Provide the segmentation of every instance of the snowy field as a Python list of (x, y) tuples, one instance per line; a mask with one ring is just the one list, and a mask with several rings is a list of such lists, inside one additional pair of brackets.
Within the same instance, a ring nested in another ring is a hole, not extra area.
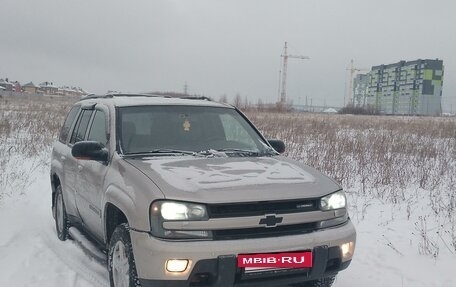
[[(331, 116), (315, 115), (291, 115), (277, 114), (269, 115), (251, 111), (247, 113), (267, 136), (285, 139), (289, 156), (314, 166), (335, 178), (343, 184), (349, 196), (351, 217), (357, 229), (358, 239), (355, 257), (350, 268), (338, 275), (335, 287), (423, 286), (456, 287), (456, 119)], [(56, 99), (47, 99), (33, 102), (0, 99), (0, 286), (109, 286), (106, 268), (86, 255), (77, 244), (71, 241), (61, 242), (57, 238), (50, 208), (49, 158), (50, 146), (57, 133), (69, 102)]]

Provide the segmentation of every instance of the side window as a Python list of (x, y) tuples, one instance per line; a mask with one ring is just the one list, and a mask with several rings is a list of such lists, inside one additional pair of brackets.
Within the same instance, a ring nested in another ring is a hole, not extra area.
[(78, 142), (84, 140), (85, 133), (86, 133), (89, 121), (92, 114), (93, 110), (83, 110), (83, 111), (80, 115), (77, 123), (71, 137), (70, 143), (73, 144)]
[(94, 117), (87, 140), (92, 141), (96, 141), (101, 143), (106, 146), (107, 142), (106, 125), (106, 117), (103, 111), (97, 110)]
[(72, 125), (75, 119), (78, 112), (79, 112), (80, 106), (75, 106), (71, 108), (70, 112), (69, 112), (65, 121), (60, 132), (59, 139), (60, 142), (65, 143), (68, 137), (69, 132)]

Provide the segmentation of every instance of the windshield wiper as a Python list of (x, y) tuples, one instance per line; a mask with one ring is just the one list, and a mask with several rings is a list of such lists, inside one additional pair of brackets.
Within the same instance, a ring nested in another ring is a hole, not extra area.
[(279, 153), (274, 149), (270, 147), (266, 148), (266, 149), (262, 151), (262, 155), (271, 155), (269, 156), (279, 155)]
[(257, 154), (260, 152), (256, 151), (248, 150), (232, 148), (224, 148), (222, 149), (217, 149), (216, 151), (222, 152), (226, 152), (239, 153)]
[(246, 150), (242, 149), (230, 148), (225, 148), (221, 149), (217, 149), (216, 151), (218, 152), (222, 152), (226, 154), (235, 154), (241, 156), (261, 156), (262, 153), (259, 151)]
[(225, 148), (223, 149), (217, 149), (217, 151), (221, 152), (237, 154), (249, 156), (262, 156), (273, 155), (277, 155), (277, 151), (276, 153), (273, 149), (269, 148), (262, 151), (256, 151), (240, 149), (232, 148)]
[(183, 155), (190, 155), (194, 156), (198, 155), (197, 153), (193, 151), (189, 151), (173, 149), (156, 149), (149, 151), (135, 152), (125, 153), (126, 156), (132, 156), (160, 154), (164, 154)]

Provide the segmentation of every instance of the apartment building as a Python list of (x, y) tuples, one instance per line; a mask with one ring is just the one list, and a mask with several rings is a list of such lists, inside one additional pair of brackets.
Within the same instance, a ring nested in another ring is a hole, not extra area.
[(433, 60), (427, 59), (423, 60), (419, 59), (414, 61), (402, 61), (392, 64), (373, 66), (369, 74), (357, 75), (358, 81), (354, 80), (354, 99), (355, 103), (363, 106), (369, 105), (374, 107), (380, 112), (385, 114), (400, 115), (440, 115), (442, 112), (442, 90), (444, 70), (443, 61), (438, 59)]

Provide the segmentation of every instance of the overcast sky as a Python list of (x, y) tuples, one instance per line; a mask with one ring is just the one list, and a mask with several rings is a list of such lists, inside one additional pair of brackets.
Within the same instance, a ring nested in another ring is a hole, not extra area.
[(350, 59), (354, 59), (356, 67), (369, 68), (374, 65), (426, 58), (445, 60), (444, 97), (455, 99), (456, 92), (456, 2), (452, 0), (258, 0), (139, 0), (132, 1), (109, 0), (33, 0), (1, 0), (0, 5), (0, 78), (6, 77), (23, 82), (32, 81), (36, 84), (43, 81), (51, 81), (58, 85), (76, 85), (96, 94), (110, 90), (129, 92), (160, 91), (182, 91), (186, 81), (189, 92), (218, 98), (225, 93), (231, 100), (238, 93), (255, 103), (260, 96), (266, 102), (277, 101), (280, 60), (284, 42), (289, 41), (290, 53), (310, 56), (310, 60), (289, 59), (288, 96), (296, 103), (304, 103), (306, 96), (318, 105), (342, 105)]

